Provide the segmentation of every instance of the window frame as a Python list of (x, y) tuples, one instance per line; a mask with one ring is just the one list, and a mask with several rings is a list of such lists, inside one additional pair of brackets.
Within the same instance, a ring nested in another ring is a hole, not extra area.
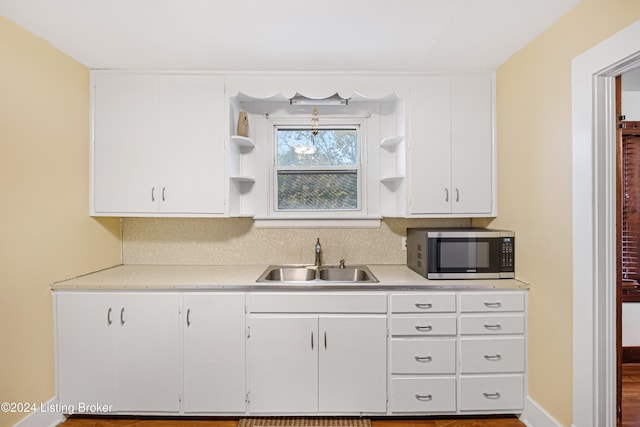
[[(278, 129), (311, 129), (311, 115), (294, 116), (269, 117), (269, 176), (269, 216), (273, 218), (292, 219), (336, 219), (363, 218), (367, 217), (367, 159), (366, 118), (325, 115), (320, 116), (321, 121), (317, 129), (356, 129), (357, 159), (355, 166), (339, 166), (327, 167), (319, 166), (307, 167), (293, 166), (279, 167), (277, 163)], [(279, 170), (294, 171), (345, 171), (356, 170), (357, 182), (357, 209), (278, 209), (278, 174)]]

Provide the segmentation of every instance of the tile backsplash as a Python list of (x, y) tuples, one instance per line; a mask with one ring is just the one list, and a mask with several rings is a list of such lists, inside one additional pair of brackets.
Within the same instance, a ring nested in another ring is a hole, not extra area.
[(303, 229), (255, 228), (253, 219), (247, 218), (213, 219), (197, 218), (124, 218), (122, 222), (123, 244), (123, 263), (128, 264), (244, 265), (288, 263), (310, 264), (314, 263), (314, 250), (316, 238), (320, 238), (323, 250), (322, 257), (323, 264), (337, 264), (340, 259), (345, 259), (347, 264), (406, 264), (406, 252), (401, 249), (402, 237), (406, 235), (406, 227), (462, 227), (471, 225), (470, 219), (414, 219), (384, 218), (379, 228), (365, 229)]

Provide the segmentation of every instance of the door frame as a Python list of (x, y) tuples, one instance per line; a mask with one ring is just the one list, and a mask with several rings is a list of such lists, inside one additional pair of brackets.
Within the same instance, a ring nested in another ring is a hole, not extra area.
[(616, 422), (616, 238), (615, 217), (616, 213), (615, 114), (615, 76), (640, 66), (640, 20), (625, 28), (572, 60), (572, 185), (573, 221), (572, 235), (573, 249), (573, 427), (615, 426)]

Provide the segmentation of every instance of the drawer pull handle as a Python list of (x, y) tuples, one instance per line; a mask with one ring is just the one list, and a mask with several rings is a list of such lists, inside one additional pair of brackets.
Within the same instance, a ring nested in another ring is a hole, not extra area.
[(497, 308), (502, 307), (502, 306), (501, 302), (497, 301), (499, 302), (484, 302), (484, 305), (489, 308)]
[(126, 308), (122, 307), (120, 313), (120, 321), (121, 325), (123, 325), (125, 324), (124, 313), (125, 309)]
[(415, 394), (415, 398), (420, 401), (429, 401), (433, 400), (433, 398), (431, 394), (425, 395)]
[(502, 358), (500, 354), (496, 354), (494, 355), (484, 355), (484, 358), (489, 361), (498, 361)]
[(108, 325), (111, 325), (112, 323), (111, 315), (112, 311), (112, 309), (110, 306), (108, 310), (107, 317)]
[(499, 392), (489, 393), (483, 392), (484, 397), (488, 399), (500, 399), (501, 397), (500, 393)]
[(186, 320), (187, 324), (187, 327), (190, 327), (191, 323), (190, 316), (190, 311), (191, 311), (189, 307), (187, 310)]
[(501, 324), (486, 324), (483, 326), (487, 329), (492, 330), (498, 330), (502, 329)]
[(429, 309), (433, 308), (433, 307), (432, 303), (415, 303), (415, 307), (421, 309)]
[(432, 357), (430, 356), (420, 356), (416, 355), (415, 357), (414, 355), (415, 360), (419, 362), (430, 362), (432, 361)]
[(417, 331), (424, 332), (428, 332), (433, 330), (433, 327), (430, 325), (420, 326), (422, 325), (416, 325), (415, 328)]

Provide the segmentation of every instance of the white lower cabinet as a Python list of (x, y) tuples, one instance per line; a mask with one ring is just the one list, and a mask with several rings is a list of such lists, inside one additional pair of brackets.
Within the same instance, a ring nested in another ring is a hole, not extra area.
[(434, 291), (317, 291), (313, 292), (205, 291), (125, 291), (68, 290), (55, 292), (57, 386), (59, 403), (80, 414), (83, 404), (98, 403), (114, 414), (253, 415), (457, 415), (522, 412), (527, 388), (527, 298), (525, 290), (475, 292), (470, 290)]
[[(258, 296), (250, 306), (248, 353), (249, 391), (249, 410), (253, 413), (386, 413), (387, 324), (386, 315), (386, 295), (377, 295), (368, 299), (350, 295), (341, 299), (340, 295), (308, 296), (292, 294), (286, 295)], [(295, 310), (309, 312), (297, 314), (278, 312), (284, 310)], [(285, 308), (281, 304), (284, 299), (296, 302)], [(331, 314), (316, 314), (314, 311), (338, 311)], [(356, 312), (347, 312), (351, 307)]]
[(75, 408), (75, 412), (83, 412), (83, 404), (96, 403), (110, 406), (110, 412), (136, 412), (177, 413), (180, 409), (179, 391), (180, 385), (179, 298), (177, 293), (133, 292), (70, 292), (56, 295), (58, 387), (58, 395), (60, 404)]
[(505, 412), (519, 412), (524, 408), (526, 365), (526, 292), (496, 292), (461, 293), (460, 336), (459, 410), (465, 413), (472, 411)]
[(391, 336), (390, 343), (391, 365), (391, 396), (390, 409), (392, 413), (455, 413), (456, 409), (457, 335), (456, 294), (452, 292), (442, 293), (436, 292), (426, 293), (395, 294), (391, 295)]
[(245, 297), (243, 293), (191, 292), (183, 294), (183, 316), (182, 320), (183, 336), (183, 409), (185, 413), (232, 413), (245, 411)]

